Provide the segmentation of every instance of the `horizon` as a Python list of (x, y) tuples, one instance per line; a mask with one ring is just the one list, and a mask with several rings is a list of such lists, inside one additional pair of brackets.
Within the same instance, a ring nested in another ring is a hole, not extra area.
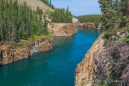
[[(66, 0), (62, 1), (58, 0), (52, 0), (52, 3), (55, 7), (60, 8), (67, 8), (69, 5), (69, 9), (74, 16), (88, 15), (93, 14), (102, 14), (101, 11), (100, 7), (99, 6), (98, 0), (88, 1), (90, 0)], [(84, 3), (85, 2), (87, 3)]]

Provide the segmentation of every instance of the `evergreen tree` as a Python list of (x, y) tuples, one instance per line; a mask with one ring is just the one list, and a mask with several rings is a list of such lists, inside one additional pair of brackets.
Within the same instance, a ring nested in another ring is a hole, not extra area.
[(5, 41), (14, 42), (18, 42), (22, 39), (26, 39), (34, 35), (35, 35), (39, 36), (43, 34), (47, 34), (47, 30), (45, 25), (44, 27), (44, 23), (40, 20), (42, 20), (43, 13), (41, 9), (40, 10), (38, 6), (36, 12), (31, 10), (26, 4), (27, 3), (20, 4), (22, 5), (18, 4), (17, 0), (11, 1), (13, 0), (0, 0), (0, 41)]
[(111, 29), (116, 28), (118, 28), (126, 25), (125, 21), (126, 23), (126, 18), (124, 14), (123, 15), (124, 8), (125, 10), (124, 4), (124, 0), (99, 0), (101, 10), (103, 14), (102, 15), (102, 20), (101, 18), (102, 22), (102, 26), (103, 30)]

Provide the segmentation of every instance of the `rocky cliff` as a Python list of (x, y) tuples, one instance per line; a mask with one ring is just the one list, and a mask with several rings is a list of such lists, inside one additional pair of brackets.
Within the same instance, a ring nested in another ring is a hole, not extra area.
[[(128, 60), (129, 54), (129, 44), (127, 43), (122, 43), (118, 40), (126, 35), (126, 32), (119, 32), (118, 31), (117, 36), (113, 37), (115, 36), (112, 37), (114, 41), (108, 42), (110, 43), (106, 43), (105, 40), (103, 37), (103, 34), (98, 38), (92, 46), (90, 50), (87, 53), (81, 63), (78, 64), (76, 69), (75, 72), (75, 85), (78, 86), (125, 86), (122, 84), (126, 84), (124, 85), (127, 86), (129, 85), (129, 58)], [(112, 82), (108, 84), (107, 84), (108, 82)]]
[(83, 23), (77, 22), (75, 25), (75, 26), (80, 27), (85, 27), (92, 28), (96, 28), (95, 24), (93, 23)]
[(78, 33), (77, 32), (75, 25), (74, 25), (70, 23), (50, 23), (52, 24), (48, 24), (48, 30), (53, 33), (54, 36), (70, 36), (74, 34), (74, 33)]
[(33, 54), (33, 53), (38, 52), (51, 50), (53, 46), (53, 37), (48, 39), (46, 38), (41, 38), (35, 41), (34, 42), (27, 45), (22, 46), (20, 47), (16, 47), (13, 45), (1, 44), (0, 47), (0, 66), (7, 64), (12, 63), (18, 60), (22, 59), (27, 58)]

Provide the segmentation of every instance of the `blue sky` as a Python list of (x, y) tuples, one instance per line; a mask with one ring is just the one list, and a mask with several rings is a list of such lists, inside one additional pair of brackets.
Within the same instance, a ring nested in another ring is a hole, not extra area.
[(65, 9), (68, 5), (69, 7), (69, 8), (73, 15), (79, 16), (78, 15), (93, 14), (101, 14), (101, 9), (99, 7), (98, 0), (51, 0), (53, 5), (56, 7), (60, 8), (61, 7), (65, 7)]

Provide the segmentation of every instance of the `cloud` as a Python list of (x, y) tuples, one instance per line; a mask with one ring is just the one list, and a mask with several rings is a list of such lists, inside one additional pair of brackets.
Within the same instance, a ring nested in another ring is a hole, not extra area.
[(53, 3), (55, 7), (62, 8), (62, 7), (67, 8), (65, 7), (69, 6), (70, 10), (71, 11), (73, 15), (78, 15), (93, 14), (100, 14), (101, 12), (99, 7), (98, 0), (61, 0), (63, 1), (59, 0), (52, 0), (52, 4)]

